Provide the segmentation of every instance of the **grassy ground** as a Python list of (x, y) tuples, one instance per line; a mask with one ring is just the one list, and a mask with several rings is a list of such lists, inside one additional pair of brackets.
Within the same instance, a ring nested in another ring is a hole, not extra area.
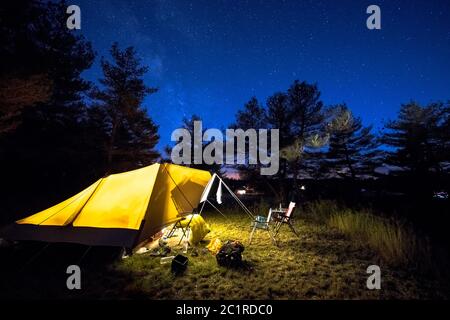
[[(129, 258), (102, 265), (95, 261), (101, 251), (97, 248), (88, 253), (82, 263), (82, 289), (78, 291), (65, 290), (65, 265), (56, 257), (49, 263), (49, 257), (40, 257), (36, 263), (38, 267), (29, 268), (25, 271), (15, 272), (8, 275), (2, 272), (5, 288), (1, 288), (2, 297), (18, 297), (37, 298), (42, 297), (75, 298), (176, 299), (416, 299), (447, 298), (448, 294), (443, 283), (419, 275), (412, 269), (405, 267), (392, 267), (385, 263), (378, 253), (362, 243), (354, 241), (340, 232), (326, 225), (316, 223), (305, 217), (296, 219), (295, 226), (301, 237), (295, 236), (288, 228), (283, 227), (279, 236), (278, 247), (272, 244), (266, 231), (256, 231), (253, 242), (249, 247), (250, 221), (247, 216), (240, 214), (228, 214), (226, 219), (220, 215), (205, 213), (205, 220), (210, 224), (212, 231), (197, 248), (198, 256), (191, 256), (191, 250), (187, 253), (189, 260), (188, 268), (184, 275), (174, 276), (170, 270), (170, 264), (160, 265), (160, 257), (152, 257), (147, 253), (134, 255)], [(210, 240), (215, 238), (240, 240), (246, 246), (243, 255), (247, 267), (237, 270), (232, 270), (217, 266), (215, 257), (204, 248)], [(366, 285), (367, 276), (366, 269), (371, 264), (377, 264), (381, 267), (382, 277), (382, 290), (367, 290)], [(182, 248), (173, 247), (173, 253), (181, 252)]]

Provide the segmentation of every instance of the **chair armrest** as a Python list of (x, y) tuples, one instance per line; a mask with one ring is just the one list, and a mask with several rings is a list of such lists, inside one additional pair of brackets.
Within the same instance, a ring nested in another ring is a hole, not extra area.
[(284, 213), (280, 213), (276, 214), (277, 215), (273, 218), (284, 221), (288, 221), (292, 219), (292, 216), (289, 216), (285, 215), (285, 211)]

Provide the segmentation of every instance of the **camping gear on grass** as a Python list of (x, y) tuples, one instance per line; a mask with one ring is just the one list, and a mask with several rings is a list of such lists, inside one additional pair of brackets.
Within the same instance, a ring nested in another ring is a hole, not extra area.
[(222, 241), (218, 238), (214, 238), (216, 239), (211, 240), (207, 247), (206, 248), (214, 255), (216, 255), (222, 247), (223, 245)]
[(187, 226), (190, 222), (190, 218), (189, 221), (189, 223), (182, 224), (182, 222), (186, 221), (186, 217), (182, 216), (183, 215), (178, 215), (179, 217), (179, 219), (175, 222), (173, 226), (167, 235), (167, 238), (171, 238), (171, 237), (175, 236), (175, 232), (179, 229), (181, 229), (182, 233), (178, 245), (181, 244), (182, 240), (187, 236)]
[(190, 254), (192, 258), (193, 257), (197, 257), (199, 254), (197, 248), (193, 248)]
[(167, 264), (172, 262), (175, 257), (176, 256), (169, 256), (165, 257), (162, 257), (160, 260), (160, 264)]
[[(190, 230), (188, 240), (189, 238), (189, 243), (190, 245), (194, 245), (200, 242), (211, 230), (209, 226), (205, 221), (201, 215), (197, 214), (193, 214), (189, 226)], [(189, 219), (188, 217), (186, 220)]]
[(0, 232), (2, 237), (9, 240), (33, 240), (51, 242), (69, 242), (90, 245), (118, 246), (132, 248), (179, 219), (180, 207), (185, 212), (191, 213), (198, 205), (205, 188), (211, 178), (210, 172), (171, 164), (156, 164), (135, 170), (117, 174), (113, 174), (100, 179), (93, 184), (74, 196), (52, 207), (18, 221), (4, 229)]
[[(181, 238), (179, 244), (181, 241), (184, 237), (188, 237), (188, 241), (190, 245), (195, 245), (198, 243), (211, 231), (209, 226), (200, 214), (192, 214), (185, 217), (181, 220), (176, 223), (169, 233), (168, 237), (173, 236), (175, 229), (182, 229), (183, 234)], [(187, 231), (189, 227), (189, 232)]]
[(187, 257), (180, 254), (178, 254), (172, 261), (171, 268), (172, 272), (176, 274), (180, 274), (184, 272), (186, 270), (188, 262), (188, 258)]
[(269, 235), (273, 243), (276, 245), (276, 241), (270, 229), (270, 225), (269, 224), (271, 220), (272, 216), (272, 209), (270, 209), (267, 218), (262, 216), (256, 216), (254, 221), (252, 223), (252, 227), (253, 227), (250, 235), (249, 244), (250, 245), (252, 241), (254, 233), (255, 233), (256, 229), (260, 229), (268, 232)]
[(238, 241), (234, 241), (228, 240), (221, 248), (217, 254), (216, 259), (219, 265), (234, 268), (238, 268), (242, 266), (242, 253), (244, 250), (244, 246)]
[(275, 222), (275, 239), (278, 234), (280, 229), (283, 224), (287, 224), (292, 232), (298, 237), (299, 237), (299, 235), (295, 229), (292, 223), (293, 212), (295, 207), (296, 203), (292, 202), (290, 202), (289, 207), (284, 209), (279, 210), (279, 209), (274, 210), (270, 209), (271, 210), (273, 215), (272, 218)]
[(171, 248), (167, 245), (163, 245), (165, 246), (159, 246), (152, 249), (150, 253), (151, 256), (165, 256), (171, 252)]

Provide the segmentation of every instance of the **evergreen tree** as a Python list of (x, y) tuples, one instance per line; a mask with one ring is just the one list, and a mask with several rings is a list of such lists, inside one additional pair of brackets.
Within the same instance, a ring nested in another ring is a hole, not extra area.
[[(257, 130), (263, 128), (267, 128), (266, 114), (266, 110), (259, 102), (256, 97), (252, 97), (249, 101), (245, 103), (243, 109), (238, 111), (236, 115), (236, 121), (231, 127), (235, 129), (240, 129), (246, 131), (250, 129), (255, 129), (257, 134), (259, 134)], [(240, 171), (242, 175), (250, 179), (255, 179), (259, 174), (261, 165), (257, 164), (249, 164), (249, 152), (250, 148), (248, 139), (246, 139), (245, 144), (245, 148), (246, 152), (245, 157), (245, 164), (239, 164), (234, 167)], [(257, 142), (259, 147), (259, 136), (257, 136)], [(237, 151), (235, 149), (235, 154)]]
[(265, 128), (267, 124), (266, 119), (266, 111), (264, 107), (260, 104), (256, 97), (252, 97), (244, 106), (243, 110), (239, 110), (236, 115), (236, 122), (234, 127), (239, 128), (243, 130)]
[(423, 107), (415, 102), (411, 102), (401, 106), (397, 120), (389, 121), (386, 125), (386, 131), (382, 140), (385, 144), (394, 148), (393, 150), (388, 152), (387, 162), (400, 167), (410, 172), (421, 176), (425, 175), (431, 171), (440, 172), (444, 170), (445, 162), (450, 161), (446, 156), (446, 150), (448, 147), (448, 134), (447, 130), (449, 109), (442, 103), (433, 103)]
[(414, 198), (411, 199), (424, 201), (431, 198), (433, 191), (442, 187), (441, 183), (445, 184), (445, 180), (450, 168), (448, 123), (449, 115), (449, 107), (440, 102), (422, 106), (415, 102), (402, 105), (397, 120), (391, 121), (386, 124), (386, 131), (383, 137), (383, 142), (392, 148), (388, 153), (386, 163), (400, 167), (401, 171), (395, 172), (397, 176), (402, 176), (404, 182), (403, 189)]
[(317, 169), (316, 165), (321, 155), (320, 148), (326, 143), (325, 128), (325, 120), (323, 107), (323, 103), (320, 99), (321, 94), (316, 84), (309, 84), (304, 81), (300, 83), (297, 79), (290, 87), (287, 92), (289, 101), (289, 110), (292, 115), (292, 129), (294, 137), (292, 142), (299, 146), (297, 161), (291, 163), (291, 173), (297, 178), (301, 171), (305, 173), (313, 174)]
[[(238, 110), (235, 117), (235, 122), (230, 127), (237, 129), (241, 129), (245, 131), (249, 129), (259, 129), (268, 128), (267, 115), (267, 109), (260, 103), (256, 97), (253, 97), (245, 103), (242, 110)], [(234, 165), (233, 167), (238, 170), (241, 177), (255, 184), (267, 183), (267, 178), (260, 175), (261, 165), (259, 164), (248, 164), (248, 153), (246, 155), (246, 163)], [(249, 141), (245, 140), (246, 153), (249, 149)], [(259, 147), (259, 135), (257, 139)], [(276, 193), (276, 189), (272, 190)], [(272, 188), (272, 185), (268, 186)], [(236, 155), (236, 150), (235, 151), (235, 157)]]
[(326, 141), (324, 137), (324, 127), (323, 104), (320, 100), (320, 93), (316, 85), (303, 82), (295, 81), (286, 92), (276, 93), (268, 98), (265, 106), (261, 106), (254, 97), (245, 107), (236, 114), (235, 126), (243, 129), (256, 128), (278, 129), (280, 138), (280, 170), (274, 177), (260, 177), (258, 165), (238, 168), (254, 181), (263, 179), (281, 201), (288, 201), (296, 197), (298, 192), (298, 185), (297, 181), (302, 169), (305, 171), (314, 172), (314, 161), (318, 156), (316, 150), (322, 147)]
[(148, 71), (148, 67), (142, 65), (133, 47), (129, 47), (123, 50), (119, 48), (117, 43), (113, 43), (110, 51), (112, 58), (111, 62), (102, 57), (101, 64), (104, 78), (98, 80), (103, 88), (95, 88), (90, 94), (96, 103), (94, 106), (103, 120), (103, 127), (107, 136), (105, 144), (106, 169), (108, 173), (132, 169), (153, 163), (160, 156), (155, 147), (159, 140), (158, 127), (147, 114), (147, 110), (142, 105), (145, 97), (156, 92), (157, 89), (147, 86), (143, 78)]
[[(288, 100), (288, 94), (280, 92), (270, 96), (267, 100), (267, 121), (270, 125), (271, 128), (279, 129), (279, 135), (280, 141), (279, 146), (281, 150), (287, 148), (291, 145), (293, 140), (294, 134), (292, 130), (292, 113), (289, 109)], [(286, 178), (288, 174), (287, 169), (288, 171), (286, 156), (280, 158), (279, 172), (278, 176)]]
[(33, 75), (25, 78), (14, 78), (6, 76), (0, 79), (0, 134), (8, 133), (16, 129), (22, 122), (23, 111), (27, 108), (35, 106), (40, 103), (44, 103), (49, 101), (51, 94), (51, 81), (44, 75)]
[[(97, 175), (98, 163), (96, 159), (97, 149), (86, 129), (90, 126), (83, 97), (90, 84), (81, 77), (81, 73), (92, 65), (94, 55), (91, 45), (81, 35), (65, 28), (67, 3), (61, 2), (29, 1), (4, 1), (0, 6), (0, 82), (0, 154), (3, 166), (7, 169), (2, 176), (4, 190), (0, 190), (5, 196), (1, 211), (9, 213), (7, 219), (14, 220), (14, 213), (34, 210), (48, 205), (69, 195), (90, 183)], [(14, 196), (18, 194), (31, 200), (25, 203), (17, 202)], [(33, 202), (38, 207), (29, 207)]]
[(325, 154), (326, 158), (325, 163), (329, 171), (343, 177), (348, 177), (355, 179), (364, 175), (371, 175), (376, 166), (380, 163), (380, 151), (377, 149), (379, 145), (376, 138), (371, 132), (372, 127), (363, 127), (360, 117), (355, 117), (345, 104), (332, 107), (334, 116), (328, 126), (329, 138), (329, 147), (327, 153)]
[[(193, 144), (194, 134), (194, 122), (198, 121), (202, 121), (199, 115), (193, 114), (190, 118), (184, 117), (182, 120), (181, 128), (186, 129), (189, 133), (191, 137), (191, 142), (183, 141), (190, 144), (190, 152), (191, 156), (190, 160), (190, 164), (183, 164), (189, 167), (197, 169), (210, 171), (212, 173), (220, 173), (222, 166), (221, 164), (210, 164), (202, 163), (198, 164), (194, 163), (194, 155), (196, 151), (203, 153), (204, 148), (212, 142), (203, 141), (203, 139), (199, 150), (195, 148), (198, 147)], [(165, 152), (167, 155), (168, 161), (171, 161), (172, 146), (165, 146)], [(203, 122), (202, 125), (202, 139), (204, 132), (208, 129), (203, 126)], [(179, 155), (182, 156), (182, 154)]]

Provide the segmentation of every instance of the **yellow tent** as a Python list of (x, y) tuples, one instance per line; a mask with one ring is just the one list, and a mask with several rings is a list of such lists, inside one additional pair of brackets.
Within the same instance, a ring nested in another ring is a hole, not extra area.
[(159, 231), (164, 227), (176, 221), (180, 216), (190, 214), (198, 205), (203, 192), (211, 177), (209, 172), (171, 164), (154, 164), (143, 168), (127, 172), (116, 174), (100, 179), (76, 195), (54, 206), (18, 221), (5, 229), (2, 236), (12, 240), (38, 240), (52, 242), (72, 242), (90, 245), (101, 245), (133, 247)]

